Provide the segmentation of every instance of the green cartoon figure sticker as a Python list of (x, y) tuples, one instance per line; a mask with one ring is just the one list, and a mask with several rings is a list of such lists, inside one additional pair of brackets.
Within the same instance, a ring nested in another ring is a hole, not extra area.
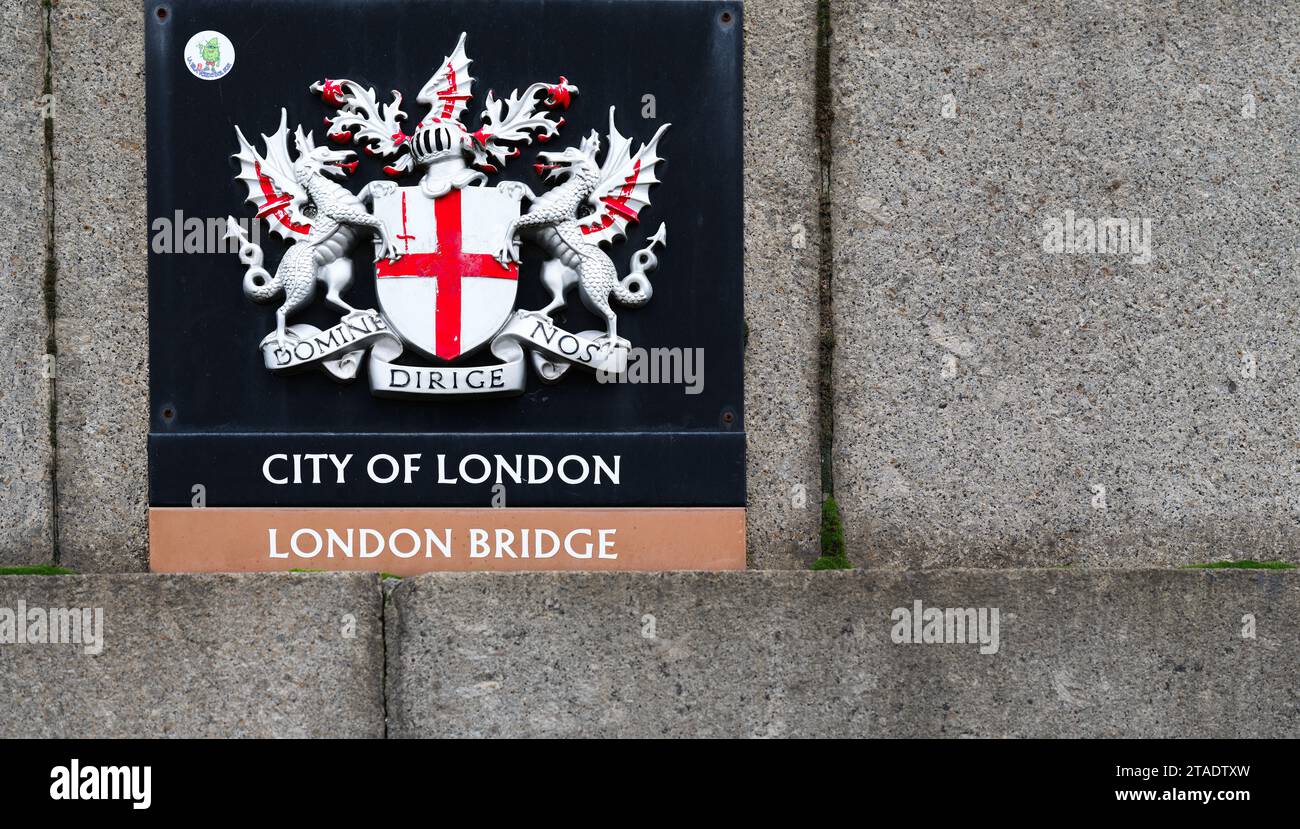
[(219, 41), (215, 36), (200, 47), (200, 55), (206, 64), (206, 68), (210, 70), (215, 68), (220, 59), (220, 48)]
[(215, 80), (223, 77), (230, 72), (233, 67), (235, 58), (234, 48), (229, 39), (218, 31), (202, 31), (192, 36), (186, 45), (184, 58), (187, 66), (194, 76), (204, 80)]

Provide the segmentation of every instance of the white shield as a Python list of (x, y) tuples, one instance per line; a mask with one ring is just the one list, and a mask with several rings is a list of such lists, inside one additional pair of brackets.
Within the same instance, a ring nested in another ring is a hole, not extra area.
[(395, 262), (383, 259), (376, 261), (377, 293), (384, 314), (403, 341), (425, 356), (449, 361), (475, 350), (497, 332), (513, 310), (518, 280), (518, 265), (502, 266), (494, 258), (510, 222), (519, 216), (520, 203), (503, 195), (494, 188), (468, 187), (450, 192), (432, 201), (416, 187), (403, 187), (375, 201), (374, 214), (386, 223), (400, 256)]

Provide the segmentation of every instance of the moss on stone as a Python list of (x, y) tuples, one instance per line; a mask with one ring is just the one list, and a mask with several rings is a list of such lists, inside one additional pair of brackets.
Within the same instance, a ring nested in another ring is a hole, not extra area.
[(812, 570), (852, 569), (853, 565), (848, 561), (842, 522), (837, 503), (833, 496), (828, 495), (822, 502), (820, 536), (820, 557), (811, 566)]
[(73, 570), (52, 565), (29, 565), (27, 566), (18, 566), (0, 567), (0, 576), (28, 576), (32, 575), (43, 576), (71, 575), (76, 574)]
[(1237, 561), (1221, 561), (1184, 565), (1188, 569), (1296, 569), (1298, 565), (1278, 560), (1263, 561), (1247, 560), (1239, 560)]

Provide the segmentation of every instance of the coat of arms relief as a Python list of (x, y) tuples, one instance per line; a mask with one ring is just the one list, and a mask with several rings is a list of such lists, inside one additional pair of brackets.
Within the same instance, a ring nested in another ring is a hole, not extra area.
[[(542, 382), (558, 382), (573, 366), (615, 377), (624, 371), (630, 342), (618, 336), (617, 309), (643, 307), (652, 297), (650, 274), (658, 267), (656, 249), (667, 244), (662, 223), (621, 274), (610, 252), (646, 208), (662, 161), (657, 150), (668, 124), (641, 145), (620, 132), (613, 106), (604, 138), (595, 129), (575, 146), (537, 153), (540, 193), (517, 179), (492, 182), (531, 143), (557, 140), (578, 88), (562, 76), (556, 83), (535, 83), (502, 99), (489, 92), (474, 131), (463, 123), (474, 87), (464, 34), (419, 92), (415, 101), (428, 110), (409, 135), (400, 91), (383, 103), (372, 89), (347, 79), (318, 81), (309, 87), (334, 113), (325, 119), (327, 140), (383, 160), (391, 178), (420, 176), (415, 185), (373, 180), (354, 193), (339, 183), (358, 167), (355, 151), (317, 144), (311, 130), (289, 128), (285, 111), (260, 152), (237, 127), (239, 174), (258, 217), (289, 244), (273, 274), (264, 265), (263, 253), (230, 217), (227, 233), (239, 239), (244, 293), (256, 303), (278, 303), (274, 330), (259, 344), (266, 368), (277, 373), (318, 369), (345, 383), (356, 379), (364, 361), (371, 391), (384, 396), (470, 396), (522, 394), (529, 361)], [(353, 255), (364, 237), (373, 240), (378, 309), (355, 309), (345, 296), (353, 283)], [(522, 253), (531, 247), (545, 255), (540, 274), (551, 301), (535, 311), (515, 308)], [(604, 330), (566, 331), (553, 321), (575, 289), (582, 304), (605, 322)], [(319, 298), (341, 315), (338, 323), (325, 331), (292, 318)], [(487, 348), (496, 363), (466, 366), (456, 363)]]

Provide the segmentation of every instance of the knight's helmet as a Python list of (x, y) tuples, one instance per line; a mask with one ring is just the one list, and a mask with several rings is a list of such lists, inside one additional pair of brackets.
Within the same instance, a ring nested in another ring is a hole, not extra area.
[(434, 164), (450, 156), (460, 154), (468, 149), (468, 137), (458, 123), (449, 121), (435, 120), (427, 124), (422, 122), (410, 140), (410, 151), (416, 164), (421, 166)]
[(473, 140), (459, 121), (430, 118), (420, 123), (408, 143), (410, 155), (415, 166), (426, 168), (420, 184), (422, 191), (430, 197), (437, 198), (455, 188), (463, 187), (476, 180), (486, 180), (486, 175), (469, 167), (467, 163), (473, 149)]

